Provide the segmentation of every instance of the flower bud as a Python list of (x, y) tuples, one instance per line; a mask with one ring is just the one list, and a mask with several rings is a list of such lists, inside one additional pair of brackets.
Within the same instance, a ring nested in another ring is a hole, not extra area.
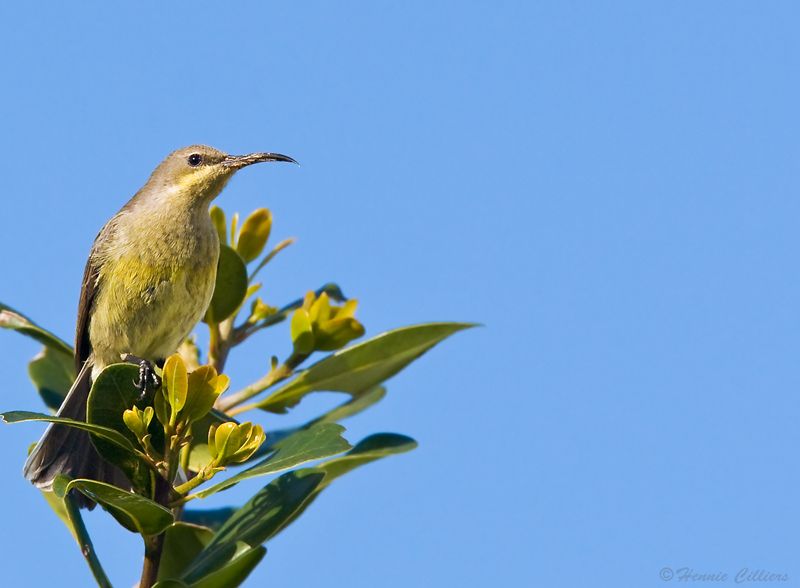
[(262, 427), (248, 422), (240, 424), (233, 422), (227, 422), (209, 429), (209, 435), (208, 444), (213, 464), (218, 467), (233, 463), (242, 463), (251, 457), (258, 449), (265, 440), (265, 435)]
[(201, 366), (188, 375), (188, 390), (185, 404), (180, 414), (180, 419), (189, 423), (202, 419), (211, 409), (219, 396), (228, 388), (229, 382), (228, 375), (218, 374), (213, 366)]
[(248, 216), (242, 225), (236, 246), (237, 251), (246, 263), (254, 260), (260, 255), (264, 248), (271, 232), (272, 220), (272, 216), (269, 210), (265, 208), (261, 208), (256, 210)]
[(142, 410), (135, 406), (132, 408), (124, 411), (123, 416), (123, 420), (127, 428), (140, 440), (147, 435), (149, 425), (152, 420), (154, 412), (153, 408), (149, 406)]

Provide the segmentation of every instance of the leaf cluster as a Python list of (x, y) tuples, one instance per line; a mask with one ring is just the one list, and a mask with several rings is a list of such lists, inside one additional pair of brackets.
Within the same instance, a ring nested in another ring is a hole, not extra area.
[[(238, 214), (228, 223), (224, 212), (215, 206), (210, 213), (220, 239), (221, 250), (215, 292), (204, 320), (209, 330), (208, 355), (204, 358), (194, 339), (186, 341), (160, 370), (161, 386), (144, 399), (134, 385), (139, 368), (126, 362), (109, 366), (93, 381), (84, 422), (41, 412), (11, 411), (0, 414), (5, 423), (45, 421), (86, 430), (102, 457), (120, 467), (132, 484), (128, 490), (93, 480), (59, 478), (46, 498), (84, 548), (89, 538), (69, 500), (77, 492), (102, 506), (123, 528), (143, 536), (146, 557), (156, 557), (157, 575), (142, 584), (163, 587), (234, 587), (240, 585), (267, 552), (263, 545), (296, 520), (330, 483), (351, 470), (381, 458), (415, 448), (415, 440), (397, 433), (377, 433), (351, 446), (340, 422), (378, 403), (387, 393), (383, 383), (448, 336), (473, 325), (465, 323), (428, 323), (394, 329), (348, 347), (366, 331), (355, 316), (357, 301), (346, 298), (336, 284), (328, 284), (289, 303), (274, 306), (263, 298), (262, 285), (254, 279), (293, 239), (282, 240), (264, 255), (272, 228), (272, 214), (266, 209), (256, 210), (239, 226)], [(29, 363), (29, 374), (46, 407), (55, 412), (75, 377), (70, 345), (14, 309), (0, 304), (0, 326), (33, 338), (44, 347)], [(291, 350), (283, 360), (269, 355), (266, 374), (230, 393), (231, 379), (224, 371), (229, 352), (263, 330), (288, 321), (287, 345)], [(287, 413), (308, 395), (317, 392), (347, 393), (348, 400), (302, 425), (288, 428), (270, 427), (241, 418), (245, 412), (255, 417)], [(265, 478), (246, 505), (216, 509), (193, 508), (200, 501), (236, 485)], [(96, 578), (105, 578), (98, 561), (89, 561)], [(319, 352), (331, 352), (306, 366), (306, 362)]]

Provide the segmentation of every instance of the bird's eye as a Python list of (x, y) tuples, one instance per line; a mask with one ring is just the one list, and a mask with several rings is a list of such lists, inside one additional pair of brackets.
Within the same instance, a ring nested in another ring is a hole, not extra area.
[(192, 154), (188, 157), (188, 164), (193, 167), (196, 167), (201, 164), (203, 159), (201, 155), (196, 153)]

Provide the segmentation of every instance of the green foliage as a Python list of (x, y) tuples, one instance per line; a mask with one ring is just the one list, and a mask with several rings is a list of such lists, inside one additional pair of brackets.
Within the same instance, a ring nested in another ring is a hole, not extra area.
[[(113, 443), (94, 433), (91, 440), (102, 457), (121, 468), (138, 489), (145, 492), (151, 490), (150, 464), (142, 456), (139, 437), (126, 425), (125, 419), (126, 411), (135, 407), (140, 410), (146, 409), (145, 401), (141, 399), (139, 390), (135, 387), (134, 382), (138, 377), (138, 367), (130, 364), (113, 364), (104, 370), (93, 383), (87, 403), (87, 419), (89, 423), (111, 429), (123, 435), (129, 442), (128, 447)], [(154, 425), (152, 429), (157, 439), (156, 444), (163, 447), (163, 432)], [(131, 446), (135, 448), (135, 453), (130, 450)], [(152, 436), (147, 441), (152, 444)]]
[(212, 530), (216, 530), (236, 512), (236, 509), (232, 507), (222, 507), (215, 509), (186, 509), (183, 513), (183, 521), (196, 525), (206, 527)]
[[(335, 479), (364, 464), (417, 447), (414, 439), (394, 433), (375, 433), (351, 447), (339, 422), (360, 413), (380, 401), (387, 393), (383, 383), (450, 335), (474, 325), (466, 323), (428, 323), (391, 330), (348, 347), (366, 331), (355, 315), (358, 301), (345, 297), (338, 285), (330, 283), (286, 304), (269, 304), (255, 276), (294, 240), (287, 239), (267, 249), (274, 222), (268, 209), (255, 210), (239, 227), (238, 214), (229, 223), (223, 210), (214, 207), (209, 211), (221, 245), (215, 292), (204, 319), (209, 329), (207, 364), (193, 338), (187, 341), (157, 371), (162, 385), (143, 396), (137, 386), (139, 364), (120, 363), (106, 367), (93, 382), (87, 403), (86, 422), (23, 411), (0, 413), (6, 423), (40, 421), (84, 429), (103, 458), (119, 466), (131, 481), (131, 488), (120, 488), (93, 480), (57, 477), (52, 492), (44, 492), (48, 502), (85, 551), (89, 537), (72, 497), (79, 493), (98, 504), (126, 529), (143, 536), (147, 564), (158, 568), (156, 587), (225, 588), (239, 586), (267, 553), (263, 545), (298, 518)], [(11, 308), (0, 304), (0, 326), (22, 333), (45, 345), (29, 364), (29, 375), (46, 406), (56, 411), (76, 377), (71, 348), (64, 341)], [(231, 378), (223, 372), (228, 355), (239, 344), (289, 319), (285, 334), (287, 357), (265, 356), (266, 374), (233, 393), (227, 393)], [(351, 398), (300, 426), (281, 428), (240, 420), (243, 413), (264, 417), (256, 408), (278, 414), (287, 412), (311, 392), (344, 392)], [(244, 506), (212, 509), (193, 508), (199, 501), (247, 480), (267, 477), (267, 482)], [(109, 585), (93, 551), (87, 560), (100, 585)], [(331, 352), (308, 367), (303, 364), (318, 352)], [(152, 572), (141, 588), (151, 588), (156, 579)], [(316, 467), (295, 468), (316, 461)]]
[(213, 297), (206, 316), (206, 322), (213, 323), (218, 323), (229, 317), (241, 304), (245, 298), (248, 286), (247, 277), (247, 271), (243, 260), (235, 250), (225, 245), (221, 245), (216, 280), (216, 285)]
[(249, 478), (264, 476), (280, 472), (305, 463), (340, 453), (349, 449), (350, 445), (341, 435), (345, 428), (340, 425), (328, 423), (316, 425), (306, 430), (298, 431), (280, 442), (275, 447), (271, 455), (261, 462), (207, 489), (197, 493), (197, 498), (205, 498), (234, 485)]
[(64, 354), (71, 358), (73, 353), (71, 346), (49, 331), (39, 326), (30, 319), (8, 306), (0, 302), (0, 328), (3, 328), (15, 330), (41, 343), (46, 347), (51, 348)]
[(263, 488), (247, 503), (225, 522), (183, 574), (184, 581), (194, 581), (219, 568), (230, 560), (237, 551), (237, 545), (242, 542), (252, 547), (257, 547), (271, 537), (288, 521), (320, 484), (324, 477), (324, 472), (312, 469), (304, 469), (284, 474)]
[(299, 402), (306, 394), (317, 391), (338, 391), (357, 396), (391, 377), (438, 343), (458, 331), (475, 326), (467, 323), (431, 323), (397, 329), (387, 332), (354, 346), (328, 356), (301, 373), (297, 377), (280, 387), (255, 406), (276, 413), (284, 413)]
[(176, 522), (167, 528), (165, 534), (165, 541), (158, 576), (159, 580), (171, 578), (178, 578), (209, 542), (214, 534), (212, 530), (201, 525), (184, 522)]
[(339, 307), (330, 304), (330, 299), (327, 293), (323, 292), (318, 296), (313, 292), (309, 292), (305, 297), (302, 305), (293, 312), (291, 323), (291, 336), (296, 354), (309, 354), (315, 350), (328, 351), (339, 349), (352, 340), (363, 336), (365, 330), (359, 321), (354, 318), (357, 302), (353, 299), (348, 300), (343, 306)]
[(55, 411), (60, 407), (75, 378), (74, 361), (72, 357), (52, 347), (45, 346), (30, 362), (28, 366), (29, 376), (47, 407)]
[(227, 422), (209, 429), (208, 444), (210, 456), (216, 467), (245, 462), (256, 452), (265, 440), (264, 430), (260, 426), (249, 423), (238, 424), (234, 422)]
[(115, 518), (122, 526), (131, 531), (146, 535), (156, 535), (164, 531), (174, 520), (172, 512), (163, 506), (141, 495), (126, 491), (109, 484), (85, 479), (70, 480), (63, 475), (55, 480), (53, 487), (54, 494), (63, 499), (70, 490), (78, 491), (99, 504)]
[(92, 423), (77, 421), (73, 419), (26, 411), (8, 411), (10, 412), (0, 413), (0, 418), (6, 423), (11, 424), (30, 421), (57, 423), (81, 429), (89, 432), (98, 438), (108, 442), (125, 451), (133, 455), (141, 455), (131, 442), (120, 431)]
[(236, 554), (228, 563), (221, 568), (205, 575), (196, 582), (191, 584), (191, 588), (235, 588), (241, 584), (264, 557), (266, 553), (266, 547), (259, 546)]
[(272, 224), (272, 216), (270, 211), (265, 208), (261, 208), (250, 214), (243, 224), (239, 234), (236, 246), (236, 250), (244, 261), (248, 263), (259, 257), (263, 250), (270, 235)]

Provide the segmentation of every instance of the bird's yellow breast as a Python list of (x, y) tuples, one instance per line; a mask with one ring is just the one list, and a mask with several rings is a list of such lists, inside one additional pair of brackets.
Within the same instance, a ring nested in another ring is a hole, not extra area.
[(172, 353), (202, 317), (210, 302), (214, 288), (219, 252), (219, 241), (209, 221), (199, 226), (180, 226), (175, 229), (185, 234), (156, 236), (148, 231), (141, 232), (120, 230), (120, 234), (101, 267), (98, 279), (98, 289), (89, 326), (90, 339), (96, 362), (105, 365), (119, 361), (120, 355), (126, 353), (149, 359), (163, 358)]

